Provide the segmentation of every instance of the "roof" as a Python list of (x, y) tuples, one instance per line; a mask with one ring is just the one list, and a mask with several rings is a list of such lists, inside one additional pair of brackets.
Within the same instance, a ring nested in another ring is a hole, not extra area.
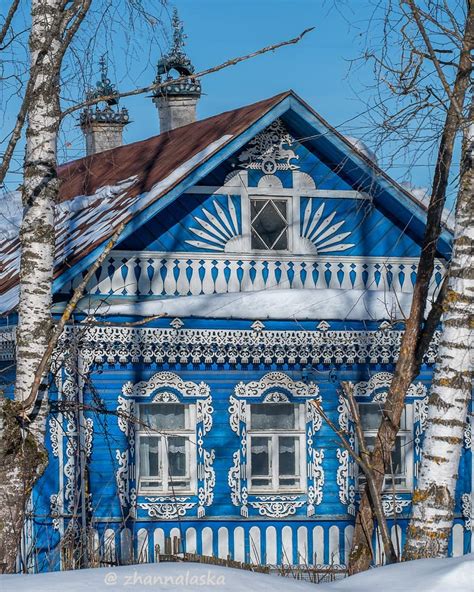
[[(58, 168), (58, 175), (61, 181), (59, 203), (56, 207), (56, 249), (55, 288), (89, 266), (120, 223), (127, 222), (121, 240), (177, 197), (279, 116), (290, 112), (294, 113), (295, 124), (305, 120), (307, 125), (325, 130), (322, 141), (331, 142), (336, 156), (343, 150), (352, 154), (360, 170), (368, 171), (371, 184), (375, 175), (406, 209), (408, 203), (408, 219), (415, 217), (420, 227), (424, 225), (425, 205), (415, 199), (413, 195), (394, 181), (372, 161), (291, 91), (287, 91), (265, 100), (217, 115), (147, 139), (73, 161)], [(11, 310), (16, 306), (18, 295), (19, 241), (17, 236), (0, 241), (0, 293), (2, 297), (0, 314)]]
[[(291, 93), (286, 92), (265, 100), (211, 117), (144, 140), (76, 160), (59, 167), (57, 172), (61, 182), (59, 198), (60, 204), (57, 208), (56, 232), (57, 238), (55, 277), (59, 277), (66, 268), (70, 268), (109, 238), (120, 223), (126, 222), (168, 192), (196, 167), (201, 164), (226, 143), (245, 130)], [(20, 247), (17, 236), (6, 240), (0, 240), (0, 294), (3, 294), (0, 312), (7, 312), (16, 305)]]

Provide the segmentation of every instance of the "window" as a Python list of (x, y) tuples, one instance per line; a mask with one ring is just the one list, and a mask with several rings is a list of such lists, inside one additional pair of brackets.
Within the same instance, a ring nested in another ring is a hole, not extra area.
[[(411, 489), (412, 442), (412, 437), (407, 416), (407, 408), (405, 408), (401, 418), (400, 429), (397, 436), (394, 450), (392, 451), (391, 462), (391, 466), (385, 477), (384, 490), (399, 489)], [(369, 450), (373, 449), (381, 419), (383, 405), (380, 403), (365, 403), (359, 404), (359, 411), (366, 443)], [(365, 477), (361, 471), (359, 473), (359, 486), (365, 485)]]
[(250, 404), (249, 448), (250, 452), (250, 490), (254, 492), (265, 491), (272, 492), (302, 490), (303, 486), (305, 462), (305, 443), (304, 406), (284, 403)]
[(192, 487), (191, 467), (194, 460), (194, 448), (192, 444), (192, 437), (195, 431), (191, 429), (192, 422), (191, 417), (194, 412), (193, 406), (176, 403), (152, 403), (139, 405), (138, 443), (139, 489), (140, 493), (150, 493), (156, 491), (163, 493), (173, 493), (177, 491), (190, 491)]
[(251, 199), (251, 245), (252, 249), (263, 250), (284, 250), (288, 249), (288, 225), (287, 204), (286, 200), (280, 199)]

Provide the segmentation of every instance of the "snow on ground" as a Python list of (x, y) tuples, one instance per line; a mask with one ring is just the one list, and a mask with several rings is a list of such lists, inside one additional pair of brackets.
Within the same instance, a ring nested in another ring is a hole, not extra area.
[(34, 575), (0, 576), (0, 591), (5, 592), (107, 592), (113, 590), (129, 590), (135, 592), (142, 592), (154, 590), (163, 590), (181, 592), (207, 591), (248, 592), (302, 592), (315, 591), (315, 585), (281, 577), (218, 566), (188, 563), (162, 563), (158, 564), (144, 564), (111, 568), (105, 568)]
[(162, 299), (120, 303), (106, 302), (102, 305), (92, 303), (86, 297), (77, 309), (93, 314), (152, 316), (160, 314), (173, 317), (228, 318), (257, 320), (274, 319), (325, 319), (362, 320), (402, 319), (408, 315), (412, 294), (387, 292), (380, 290), (347, 290), (327, 289), (323, 290), (295, 289), (277, 289), (249, 292), (229, 293), (173, 297)]
[(397, 564), (379, 568), (330, 584), (318, 587), (316, 592), (474, 592), (474, 553), (460, 557), (445, 559), (427, 559)]
[(132, 590), (136, 592), (144, 592), (150, 590), (166, 590), (178, 592), (193, 592), (219, 590), (230, 592), (293, 592), (314, 590), (312, 592), (472, 592), (474, 588), (474, 554), (448, 559), (430, 559), (404, 563), (378, 568), (334, 583), (317, 585), (286, 578), (211, 565), (180, 563), (145, 564), (112, 568), (105, 568), (34, 575), (0, 575), (0, 589), (4, 592), (89, 592), (108, 592), (112, 590)]

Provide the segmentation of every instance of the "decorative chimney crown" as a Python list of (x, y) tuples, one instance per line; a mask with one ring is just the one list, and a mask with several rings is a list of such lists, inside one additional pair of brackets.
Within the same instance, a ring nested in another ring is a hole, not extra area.
[[(93, 154), (121, 146), (123, 142), (122, 134), (124, 126), (130, 122), (127, 108), (118, 108), (118, 96), (97, 102), (94, 107), (87, 107), (80, 113), (80, 125), (85, 137), (87, 155)], [(119, 93), (108, 77), (108, 69), (105, 55), (102, 55), (99, 61), (101, 76), (95, 87), (87, 91), (86, 96), (87, 100), (96, 99)]]
[[(129, 116), (127, 108), (113, 110), (112, 107), (118, 107), (119, 98), (110, 98), (96, 104), (95, 108), (91, 107), (87, 107), (80, 113), (80, 123), (81, 127), (93, 123), (106, 123), (126, 125), (129, 121)], [(108, 69), (105, 54), (100, 57), (99, 63), (101, 72), (101, 77), (94, 88), (89, 89), (86, 93), (86, 100), (96, 99), (105, 96), (116, 94), (118, 91), (108, 77)]]
[[(195, 70), (191, 61), (184, 50), (186, 36), (183, 28), (183, 24), (179, 17), (176, 7), (173, 12), (172, 22), (173, 36), (173, 43), (171, 49), (157, 62), (157, 75), (154, 82), (158, 84), (168, 82), (170, 82), (166, 87), (156, 90), (152, 97), (173, 96), (193, 96), (199, 98), (201, 94), (201, 86), (200, 81), (193, 76)], [(186, 80), (174, 83), (173, 78), (171, 74), (173, 70), (177, 72), (180, 77), (187, 76)]]

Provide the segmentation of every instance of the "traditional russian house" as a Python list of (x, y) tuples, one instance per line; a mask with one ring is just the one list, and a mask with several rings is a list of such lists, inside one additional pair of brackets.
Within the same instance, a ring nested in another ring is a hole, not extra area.
[[(109, 105), (83, 113), (81, 124), (88, 139), (89, 156), (60, 167), (61, 201), (57, 208), (57, 248), (53, 314), (60, 315), (71, 294), (121, 223), (126, 223), (117, 243), (95, 274), (65, 332), (55, 361), (47, 439), (50, 464), (34, 491), (24, 541), (24, 562), (34, 571), (74, 565), (68, 541), (86, 534), (91, 563), (91, 547), (106, 562), (152, 561), (167, 537), (180, 536), (183, 550), (256, 563), (281, 564), (345, 564), (349, 550), (361, 484), (356, 467), (336, 435), (310, 402), (315, 399), (356, 446), (353, 423), (341, 396), (340, 381), (353, 381), (367, 437), (373, 438), (397, 358), (404, 318), (412, 296), (426, 215), (425, 206), (378, 167), (372, 155), (340, 134), (292, 91), (196, 122), (196, 104), (202, 90), (183, 48), (181, 28), (177, 23), (173, 50), (158, 63), (158, 80), (168, 80), (173, 69), (188, 78), (155, 97), (163, 133), (138, 143), (119, 145), (128, 114)], [(419, 466), (429, 386), (437, 349), (436, 336), (411, 387), (382, 503), (397, 547), (401, 548)], [(9, 366), (14, 356), (15, 308), (18, 296), (18, 239), (13, 237), (2, 242), (1, 299), (4, 316), (2, 360)], [(468, 552), (470, 545), (472, 435), (467, 429), (460, 468), (451, 553)], [(451, 233), (445, 228), (440, 239), (432, 292), (439, 287), (451, 249)], [(375, 562), (383, 561), (382, 547), (374, 540)], [(110, 84), (104, 71), (100, 84)]]

